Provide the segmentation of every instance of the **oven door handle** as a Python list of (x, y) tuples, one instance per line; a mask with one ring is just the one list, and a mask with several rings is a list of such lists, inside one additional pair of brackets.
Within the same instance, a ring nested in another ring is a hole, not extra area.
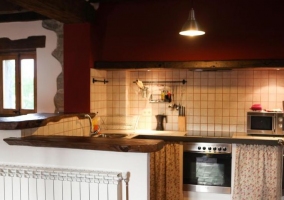
[(199, 151), (190, 151), (184, 150), (183, 152), (195, 153), (202, 154), (209, 154), (220, 155), (227, 154), (231, 154), (231, 152), (213, 152)]

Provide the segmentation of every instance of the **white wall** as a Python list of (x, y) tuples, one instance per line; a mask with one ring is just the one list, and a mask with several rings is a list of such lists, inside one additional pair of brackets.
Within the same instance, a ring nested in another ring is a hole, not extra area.
[(62, 70), (60, 63), (51, 55), (52, 51), (56, 48), (57, 38), (55, 32), (47, 30), (42, 27), (42, 21), (36, 21), (32, 22), (24, 22), (4, 23), (0, 23), (0, 38), (5, 37), (11, 39), (11, 40), (24, 39), (30, 36), (46, 36), (46, 48), (37, 48), (37, 112), (41, 113), (43, 112), (47, 112), (51, 113), (55, 111), (55, 108), (53, 99), (57, 91), (56, 86), (56, 79)]
[[(130, 173), (129, 184), (129, 200), (149, 200), (149, 184), (148, 186), (149, 178), (149, 153), (129, 153), (102, 151), (86, 150), (55, 148), (32, 147), (20, 146), (10, 146), (2, 140), (5, 138), (12, 137), (21, 137), (21, 131), (8, 131), (0, 130), (0, 164), (8, 164), (47, 167), (69, 168), (74, 169), (83, 169), (109, 171), (128, 172)], [(123, 200), (126, 200), (125, 182), (123, 184)]]

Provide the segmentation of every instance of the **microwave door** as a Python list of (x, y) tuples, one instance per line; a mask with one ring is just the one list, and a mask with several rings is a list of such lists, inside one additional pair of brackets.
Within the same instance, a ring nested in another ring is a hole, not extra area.
[(270, 135), (275, 134), (275, 124), (274, 126), (275, 119), (274, 115), (266, 114), (268, 115), (248, 115), (247, 118), (247, 133), (250, 134), (265, 134)]

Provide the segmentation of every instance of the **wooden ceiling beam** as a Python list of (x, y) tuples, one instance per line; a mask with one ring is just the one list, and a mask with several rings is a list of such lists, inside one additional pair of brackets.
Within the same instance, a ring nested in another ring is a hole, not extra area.
[(24, 12), (28, 11), (26, 10), (20, 6), (14, 4), (10, 2), (4, 1), (6, 0), (0, 0), (0, 14), (8, 14), (15, 13)]
[(140, 61), (134, 62), (106, 62), (102, 61), (95, 62), (94, 68), (102, 70), (129, 70), (138, 69), (136, 70), (143, 69), (185, 69), (197, 71), (209, 71), (228, 70), (235, 69), (258, 68), (267, 68), (265, 69), (274, 68), (284, 68), (284, 59), (266, 59), (264, 60), (236, 60), (214, 61), (157, 61), (146, 61), (138, 62)]
[(89, 3), (84, 0), (6, 0), (9, 2), (15, 4), (24, 8), (25, 9), (38, 13), (51, 19), (54, 19), (63, 23), (75, 23), (90, 22), (94, 21), (95, 14), (95, 10)]
[(94, 3), (110, 3), (108, 2), (113, 3), (121, 2), (130, 1), (134, 1), (132, 0), (89, 0), (89, 2)]
[(0, 52), (6, 52), (17, 51), (36, 50), (36, 48), (44, 48), (45, 46), (46, 40), (46, 36), (32, 36), (25, 39), (13, 40), (8, 39), (10, 38), (0, 38)]
[(0, 23), (17, 22), (33, 21), (37, 20), (41, 20), (50, 19), (42, 15), (38, 14), (34, 12), (22, 12), (20, 13), (16, 13), (4, 14), (0, 14)]

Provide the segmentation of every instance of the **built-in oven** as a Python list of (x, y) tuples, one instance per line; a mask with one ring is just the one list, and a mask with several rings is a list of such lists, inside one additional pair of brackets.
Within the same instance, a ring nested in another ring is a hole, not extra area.
[(224, 194), (231, 194), (231, 182), (232, 160), (232, 145), (224, 143), (183, 143), (183, 190), (185, 191), (204, 192), (208, 192)]

